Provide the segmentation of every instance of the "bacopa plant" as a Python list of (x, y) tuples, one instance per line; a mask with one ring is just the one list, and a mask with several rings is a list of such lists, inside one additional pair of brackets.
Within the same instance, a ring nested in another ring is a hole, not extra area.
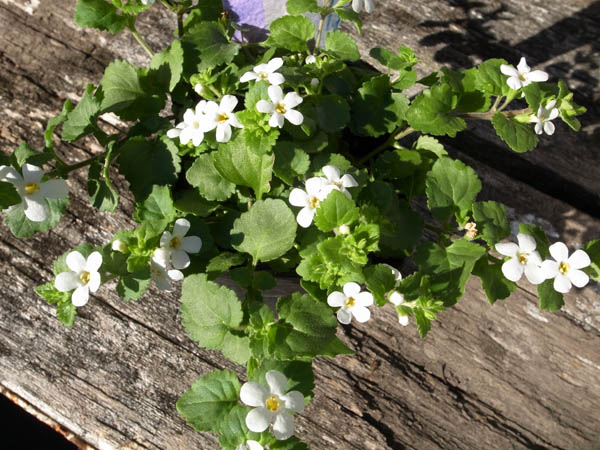
[[(361, 28), (359, 13), (375, 9), (373, 0), (340, 0), (322, 5), (315, 0), (287, 0), (287, 14), (271, 22), (267, 40), (257, 43), (247, 41), (244, 27), (232, 22), (220, 1), (163, 0), (159, 2), (177, 16), (176, 39), (155, 54), (135, 29), (137, 15), (152, 7), (152, 1), (78, 0), (74, 22), (114, 33), (129, 30), (152, 59), (148, 68), (117, 60), (107, 66), (98, 86), (89, 85), (77, 106), (67, 100), (60, 114), (49, 121), (41, 151), (22, 143), (9, 157), (2, 156), (0, 171), (0, 200), (5, 224), (17, 237), (26, 238), (57, 225), (69, 202), (65, 180), (73, 170), (87, 168), (90, 203), (101, 211), (114, 211), (120, 199), (108, 171), (113, 164), (128, 182), (135, 201), (136, 229), (119, 231), (101, 248), (84, 244), (68, 251), (54, 263), (55, 278), (34, 289), (42, 298), (56, 305), (57, 318), (71, 328), (79, 308), (103, 293), (109, 280), (124, 300), (138, 300), (152, 282), (163, 291), (181, 286), (181, 319), (191, 339), (247, 368), (245, 385), (229, 370), (211, 372), (198, 379), (177, 403), (178, 412), (198, 431), (216, 433), (223, 449), (296, 449), (307, 448), (294, 434), (294, 416), (310, 406), (314, 385), (312, 358), (352, 353), (335, 335), (338, 327), (377, 321), (375, 309), (391, 302), (402, 326), (413, 323), (423, 339), (439, 313), (459, 302), (471, 274), (479, 278), (490, 304), (509, 297), (522, 277), (537, 286), (540, 308), (554, 312), (563, 306), (563, 294), (600, 278), (600, 241), (588, 242), (583, 249), (568, 249), (562, 242), (550, 243), (542, 229), (524, 224), (512, 239), (504, 205), (491, 201), (476, 201), (482, 183), (472, 168), (450, 157), (435, 136), (455, 137), (471, 120), (478, 126), (490, 126), (515, 153), (534, 150), (540, 133), (553, 134), (558, 119), (577, 132), (583, 108), (575, 103), (566, 83), (550, 81), (547, 73), (529, 68), (524, 57), (517, 64), (494, 58), (467, 70), (455, 71), (445, 68), (419, 79), (414, 68), (418, 61), (410, 48), (373, 48), (369, 54), (385, 68), (383, 73), (361, 62), (355, 39), (341, 30), (325, 32), (324, 24), (334, 15)], [(55, 152), (53, 136), (59, 129), (62, 142), (73, 142), (92, 135), (106, 151), (82, 162), (66, 163)], [(296, 273), (304, 291), (278, 299), (275, 312), (263, 302), (263, 292), (275, 287), (277, 273)], [(98, 124), (99, 115), (110, 112), (131, 125), (127, 131), (109, 135)], [(244, 297), (213, 280), (225, 273), (244, 290)], [(416, 84), (424, 89), (412, 99), (403, 92)], [(401, 275), (399, 266), (414, 268)]]

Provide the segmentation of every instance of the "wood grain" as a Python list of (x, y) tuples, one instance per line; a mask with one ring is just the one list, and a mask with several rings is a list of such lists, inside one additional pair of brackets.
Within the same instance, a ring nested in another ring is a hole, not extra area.
[[(532, 286), (523, 283), (509, 300), (489, 306), (476, 279), (469, 282), (464, 300), (442, 315), (424, 342), (418, 339), (414, 325), (400, 328), (391, 308), (378, 309), (369, 323), (340, 328), (340, 337), (357, 351), (355, 355), (314, 361), (317, 388), (313, 402), (297, 419), (299, 436), (313, 448), (360, 449), (598, 448), (600, 389), (600, 301), (596, 285), (566, 296), (567, 307), (557, 315), (538, 311)], [(118, 229), (131, 228), (132, 198), (125, 196), (116, 215), (100, 213), (90, 208), (85, 190), (85, 173), (76, 173), (72, 180), (69, 213), (51, 233), (17, 241), (3, 225), (0, 229), (0, 281), (3, 297), (0, 312), (0, 385), (95, 448), (207, 449), (218, 448), (214, 436), (194, 432), (175, 412), (174, 403), (198, 376), (220, 367), (235, 370), (243, 379), (243, 371), (216, 352), (201, 349), (187, 338), (178, 317), (178, 295), (151, 290), (139, 303), (125, 303), (116, 296), (111, 286), (103, 287), (80, 312), (75, 328), (67, 331), (54, 317), (54, 309), (36, 296), (31, 287), (51, 279), (51, 263), (59, 254), (81, 242), (103, 244)], [(112, 36), (75, 27), (71, 20), (74, 2), (66, 0), (50, 2), (0, 0), (0, 145), (6, 152), (25, 139), (39, 146), (46, 120), (59, 112), (65, 98), (78, 98), (88, 82), (98, 83), (103, 68), (115, 57), (146, 64), (147, 58), (129, 35)], [(525, 34), (517, 16), (485, 21), (479, 33), (495, 33), (495, 44), (508, 48), (576, 15), (583, 8), (595, 8), (598, 2), (518, 1), (427, 1), (403, 2), (395, 0), (366, 21), (365, 37), (383, 47), (409, 43), (428, 67), (438, 66), (436, 53), (452, 42), (429, 45), (423, 39), (433, 33), (424, 20), (453, 21), (502, 6), (525, 14), (534, 29)], [(535, 179), (518, 180), (459, 146), (451, 150), (474, 167), (485, 183), (482, 198), (498, 199), (510, 206), (514, 219), (535, 221), (573, 247), (599, 234), (600, 226), (594, 211), (578, 209), (537, 189)], [(581, 150), (579, 139), (559, 128), (572, 172), (566, 174), (585, 191), (597, 195), (589, 186), (599, 179), (592, 146)], [(158, 5), (141, 18), (141, 31), (157, 50), (167, 38), (173, 23)], [(75, 161), (100, 150), (90, 141), (57, 147), (66, 160)], [(567, 50), (546, 64), (558, 64), (563, 57), (577, 71), (587, 66), (576, 59), (576, 50)], [(470, 46), (449, 46), (466, 66), (476, 54)], [(272, 297), (298, 288), (296, 280), (281, 280)], [(482, 38), (469, 25), (458, 32), (468, 43)], [(559, 153), (551, 144), (535, 154), (555, 158)], [(597, 85), (584, 79), (582, 91), (597, 94)], [(487, 142), (488, 136), (474, 131), (472, 135)], [(567, 152), (579, 152), (584, 164)], [(118, 186), (125, 193), (126, 183), (119, 179)], [(593, 49), (597, 42), (578, 45)], [(589, 25), (589, 14), (580, 20)]]

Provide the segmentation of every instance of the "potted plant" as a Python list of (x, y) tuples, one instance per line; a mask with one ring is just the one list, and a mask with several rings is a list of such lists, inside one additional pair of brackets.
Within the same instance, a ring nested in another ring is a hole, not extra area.
[[(77, 312), (108, 280), (116, 280), (116, 292), (127, 301), (140, 298), (151, 282), (168, 291), (182, 281), (181, 320), (191, 339), (247, 367), (247, 381), (242, 385), (233, 371), (214, 371), (197, 380), (176, 404), (181, 415), (198, 431), (216, 433), (224, 449), (306, 448), (294, 434), (293, 416), (309, 405), (314, 385), (312, 358), (352, 353), (336, 336), (337, 327), (370, 320), (372, 307), (394, 304), (401, 326), (414, 322), (422, 338), (439, 312), (457, 303), (471, 274), (479, 278), (491, 303), (508, 297), (522, 276), (537, 286), (541, 309), (559, 310), (563, 292), (599, 279), (600, 245), (596, 240), (571, 253), (563, 243), (550, 243), (541, 228), (523, 224), (513, 243), (503, 204), (476, 201), (482, 183), (471, 168), (449, 156), (435, 136), (454, 136), (466, 128), (466, 121), (490, 122), (500, 138), (515, 152), (532, 151), (541, 133), (554, 134), (553, 120), (564, 120), (574, 131), (580, 127), (576, 117), (584, 112), (563, 82), (549, 83), (547, 73), (529, 69), (524, 58), (515, 65), (497, 58), (460, 72), (444, 68), (419, 80), (414, 67), (418, 62), (412, 50), (373, 48), (369, 54), (387, 68), (383, 74), (361, 63), (356, 43), (347, 33), (325, 27), (334, 15), (361, 28), (359, 10), (372, 8), (372, 2), (341, 0), (323, 5), (315, 0), (287, 0), (287, 15), (272, 20), (266, 41), (251, 42), (238, 9), (228, 13), (218, 1), (161, 0), (177, 17), (176, 39), (155, 55), (135, 28), (136, 16), (151, 6), (150, 1), (78, 0), (75, 15), (76, 23), (114, 33), (129, 30), (153, 59), (146, 69), (119, 60), (109, 64), (98, 86), (89, 85), (76, 107), (67, 100), (60, 115), (49, 121), (41, 152), (24, 144), (0, 162), (0, 205), (5, 209), (4, 222), (16, 236), (25, 238), (57, 225), (69, 199), (65, 179), (73, 171), (87, 166), (90, 202), (101, 211), (114, 211), (122, 194), (113, 189), (109, 169), (113, 163), (128, 182), (135, 201), (136, 229), (118, 231), (112, 240), (97, 249), (85, 244), (67, 251), (54, 264), (55, 279), (35, 288), (39, 295), (56, 306), (58, 319), (73, 327)], [(58, 130), (65, 143), (93, 135), (106, 151), (85, 161), (69, 164), (57, 157), (52, 136)], [(262, 293), (276, 285), (276, 273), (299, 275), (304, 291), (278, 299), (274, 310), (263, 302)], [(126, 133), (107, 134), (97, 123), (98, 116), (111, 111), (132, 125)], [(214, 281), (224, 273), (246, 293), (240, 299), (234, 291)], [(414, 272), (401, 274), (396, 268), (404, 258), (413, 262)], [(425, 89), (411, 100), (404, 92), (417, 83)], [(316, 26), (306, 14), (317, 15)]]

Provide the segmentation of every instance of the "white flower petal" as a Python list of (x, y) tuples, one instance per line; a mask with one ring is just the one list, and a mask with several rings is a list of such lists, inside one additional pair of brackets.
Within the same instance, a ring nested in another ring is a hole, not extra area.
[(589, 280), (589, 276), (584, 272), (580, 270), (576, 269), (571, 269), (567, 274), (567, 276), (574, 286), (581, 288), (588, 284)]
[(192, 138), (193, 145), (197, 147), (198, 146), (201, 144), (204, 138), (204, 132), (198, 129), (193, 131)]
[(164, 231), (160, 239), (160, 246), (163, 247), (168, 248), (171, 241), (173, 237), (171, 233), (168, 231)]
[(336, 167), (332, 165), (327, 165), (322, 168), (323, 175), (324, 174), (328, 181), (333, 182), (338, 181), (340, 177), (340, 170)]
[(251, 71), (249, 72), (244, 73), (240, 79), (240, 82), (243, 83), (250, 81), (256, 80), (258, 77), (258, 75), (254, 72)]
[(96, 251), (94, 251), (89, 255), (85, 264), (85, 270), (89, 272), (97, 272), (100, 267), (102, 263), (102, 256), (100, 252)]
[(524, 268), (525, 275), (529, 282), (535, 285), (542, 283), (546, 278), (543, 271), (540, 267), (534, 264), (527, 264)]
[(305, 406), (305, 399), (303, 394), (298, 391), (292, 391), (280, 397), (285, 403), (285, 408), (294, 412), (302, 412)]
[(288, 109), (285, 114), (284, 116), (288, 121), (294, 125), (301, 125), (303, 122), (304, 117), (303, 114), (296, 110), (290, 109)]
[(357, 296), (360, 292), (361, 288), (360, 287), (357, 283), (353, 282), (349, 282), (344, 285), (343, 290), (344, 294), (348, 297), (352, 297)]
[(568, 277), (559, 273), (555, 278), (554, 281), (553, 286), (556, 291), (562, 293), (567, 293), (571, 290), (572, 284)]
[(303, 102), (303, 98), (297, 93), (293, 91), (286, 94), (284, 99), (283, 100), (283, 104), (285, 105), (286, 109), (290, 109), (294, 108)]
[(525, 57), (521, 57), (521, 58), (517, 66), (517, 70), (521, 73), (526, 73), (530, 71), (530, 67), (527, 65)]
[(243, 124), (242, 124), (234, 113), (232, 113), (229, 115), (228, 124), (230, 125), (237, 128), (244, 128)]
[(538, 122), (534, 127), (534, 129), (535, 133), (539, 135), (543, 133), (543, 124), (542, 122)]
[(541, 270), (543, 275), (546, 279), (550, 279), (556, 277), (559, 272), (558, 270), (559, 266), (559, 262), (552, 260), (544, 260), (541, 266)]
[(284, 116), (280, 114), (275, 112), (271, 117), (269, 121), (269, 125), (274, 128), (282, 128), (284, 124)]
[(24, 212), (26, 217), (30, 220), (34, 222), (41, 222), (47, 220), (50, 214), (50, 212), (45, 200), (43, 197), (35, 196), (25, 196), (22, 197), (24, 204)]
[(551, 122), (547, 120), (546, 122), (545, 120), (543, 127), (543, 131), (548, 135), (553, 135), (555, 131), (555, 125)]
[(524, 266), (515, 258), (513, 258), (505, 262), (502, 266), (502, 271), (505, 277), (509, 280), (515, 282), (519, 280), (522, 276), (524, 270)]
[(23, 179), (25, 183), (34, 183), (39, 184), (41, 179), (44, 174), (44, 172), (42, 168), (27, 163), (22, 166)]
[(561, 262), (568, 260), (568, 248), (564, 243), (560, 242), (556, 242), (549, 247), (549, 251), (551, 255), (556, 261)]
[(364, 291), (366, 292), (361, 292), (358, 294), (354, 296), (357, 305), (363, 306), (365, 307), (373, 305), (374, 299), (373, 300), (373, 296), (370, 292)]
[(351, 310), (351, 312), (354, 317), (359, 323), (362, 323), (366, 322), (370, 319), (371, 315), (370, 310), (364, 306), (356, 305)]
[(243, 403), (249, 406), (253, 407), (257, 407), (264, 406), (265, 402), (268, 397), (268, 393), (266, 389), (260, 384), (254, 381), (250, 381), (245, 383), (242, 387), (240, 391), (240, 398)]
[(232, 133), (231, 126), (227, 123), (222, 123), (224, 124), (219, 124), (216, 129), (216, 138), (217, 142), (221, 142), (222, 143), (227, 142), (231, 139)]
[(512, 77), (518, 77), (518, 72), (515, 67), (511, 66), (513, 65), (507, 65), (503, 64), (500, 66), (500, 70), (502, 74)]
[(342, 185), (347, 188), (350, 187), (357, 187), (358, 183), (353, 176), (349, 174), (344, 174), (341, 178)]
[(175, 221), (173, 228), (173, 236), (177, 236), (177, 237), (181, 238), (185, 236), (189, 230), (191, 226), (190, 222), (186, 219), (184, 218), (180, 218)]
[(187, 145), (192, 139), (194, 135), (194, 129), (190, 127), (183, 128), (179, 136), (180, 142), (183, 145)]
[(528, 259), (528, 263), (536, 265), (541, 267), (542, 261), (541, 257), (537, 251), (532, 251), (529, 255)]
[(514, 90), (516, 90), (520, 89), (523, 85), (519, 80), (519, 79), (515, 77), (511, 77), (507, 79), (507, 83), (510, 88)]
[(24, 182), (21, 176), (13, 167), (7, 166), (0, 166), (0, 181), (9, 182), (13, 184), (18, 183)]
[(323, 187), (324, 185), (325, 180), (323, 178), (319, 177), (311, 177), (306, 181), (305, 185), (307, 194), (310, 196), (317, 196)]
[(338, 291), (333, 291), (327, 298), (327, 302), (329, 306), (334, 307), (339, 307), (343, 306), (347, 297), (343, 293)]
[(99, 272), (91, 272), (89, 281), (87, 284), (88, 287), (90, 292), (94, 293), (95, 292), (99, 289), (101, 282), (101, 277)]
[(273, 425), (273, 434), (277, 440), (285, 440), (289, 438), (294, 434), (295, 430), (295, 426), (294, 421), (291, 415), (284, 411), (280, 411), (275, 415), (275, 419)]
[(537, 244), (535, 238), (529, 234), (519, 233), (517, 236), (518, 244), (521, 252), (529, 253), (533, 252), (536, 248)]
[(79, 278), (75, 272), (62, 272), (57, 275), (54, 284), (57, 290), (61, 292), (68, 292), (75, 289), (79, 286)]
[(83, 306), (88, 303), (89, 297), (89, 289), (87, 285), (82, 285), (75, 289), (72, 295), (71, 301), (74, 306), (79, 307)]
[(290, 205), (302, 207), (308, 206), (309, 202), (309, 198), (308, 194), (304, 191), (298, 188), (294, 188), (290, 193), (289, 198)]
[(304, 228), (308, 228), (311, 224), (315, 215), (315, 210), (308, 207), (304, 207), (304, 208), (300, 210), (296, 218), (299, 225)]
[(258, 442), (253, 440), (249, 440), (245, 442), (248, 449), (249, 450), (264, 450), (264, 447)]
[(64, 179), (53, 179), (46, 182), (40, 184), (40, 190), (43, 196), (49, 198), (62, 198), (68, 195), (68, 186)]
[(515, 257), (518, 251), (519, 251), (519, 246), (516, 244), (511, 242), (509, 243), (497, 243), (495, 246), (496, 251), (504, 256)]
[(285, 78), (282, 74), (278, 73), (270, 73), (268, 77), (268, 82), (272, 85), (280, 85), (284, 83), (285, 82)]
[(193, 124), (196, 119), (196, 115), (193, 109), (189, 108), (185, 111), (183, 118), (183, 120), (184, 124), (189, 126), (193, 125)]
[(279, 371), (275, 370), (271, 370), (266, 373), (265, 378), (270, 390), (270, 394), (276, 394), (277, 396), (281, 396), (285, 394), (286, 390), (287, 382), (287, 378), (284, 374)]
[(405, 326), (407, 326), (409, 323), (409, 316), (405, 315), (399, 315), (398, 317), (400, 325)]
[(183, 273), (179, 270), (168, 270), (166, 273), (168, 277), (171, 281), (181, 281), (185, 278), (184, 277)]
[(352, 315), (348, 309), (344, 308), (340, 308), (337, 312), (336, 315), (339, 322), (346, 325), (351, 323)]
[(263, 113), (272, 114), (274, 111), (274, 105), (272, 102), (265, 100), (259, 100), (256, 104), (256, 108), (259, 112)]
[(268, 89), (268, 94), (273, 103), (278, 104), (282, 102), (284, 97), (283, 94), (282, 87), (270, 85)]
[(396, 291), (393, 291), (388, 297), (389, 301), (396, 306), (400, 305), (405, 302), (404, 301), (404, 295)]
[(585, 251), (581, 250), (577, 250), (568, 258), (568, 262), (572, 269), (581, 269), (590, 265), (591, 261), (589, 255)]
[(548, 73), (545, 72), (540, 70), (534, 70), (536, 71), (529, 72), (527, 76), (527, 79), (534, 82), (543, 82), (547, 81), (549, 77)]
[(222, 97), (219, 107), (219, 111), (222, 113), (229, 113), (233, 111), (237, 105), (238, 103), (238, 98), (232, 95), (226, 95)]
[(66, 263), (70, 270), (75, 271), (73, 272), (79, 273), (85, 270), (87, 262), (85, 258), (80, 252), (76, 251), (72, 251), (67, 255), (66, 259)]
[(190, 264), (190, 259), (187, 253), (180, 249), (176, 249), (171, 251), (171, 262), (172, 266), (176, 269), (183, 269), (187, 268)]
[(271, 59), (267, 64), (265, 69), (267, 69), (265, 71), (269, 73), (275, 72), (277, 70), (282, 67), (284, 62), (282, 58), (278, 57)]
[(246, 417), (246, 425), (251, 431), (259, 433), (265, 431), (268, 427), (271, 422), (273, 414), (268, 410), (264, 407), (257, 407), (249, 412)]
[(181, 248), (188, 253), (198, 253), (202, 247), (202, 239), (197, 236), (186, 236), (181, 241)]
[[(203, 115), (204, 114), (210, 116), (214, 116), (218, 114), (220, 109), (218, 104), (216, 102), (212, 101), (207, 101), (203, 106)], [(196, 116), (201, 116), (202, 114), (202, 113), (197, 110), (196, 112)], [(200, 106), (200, 104), (196, 107)]]

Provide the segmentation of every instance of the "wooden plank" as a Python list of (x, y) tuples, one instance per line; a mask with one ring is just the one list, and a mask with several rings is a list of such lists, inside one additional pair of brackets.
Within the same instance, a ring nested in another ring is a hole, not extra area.
[[(508, 300), (489, 307), (476, 280), (470, 280), (465, 298), (436, 323), (426, 341), (419, 341), (413, 326), (400, 328), (390, 307), (377, 310), (369, 323), (340, 329), (340, 337), (357, 351), (356, 355), (331, 359), (319, 358), (314, 364), (317, 380), (315, 400), (298, 419), (298, 434), (314, 448), (364, 449), (431, 448), (596, 448), (600, 428), (595, 409), (600, 401), (599, 301), (593, 287), (567, 296), (567, 310), (558, 314), (540, 313), (526, 283)], [(124, 303), (106, 286), (81, 311), (75, 329), (65, 330), (54, 317), (54, 309), (33, 294), (32, 286), (51, 279), (50, 264), (61, 253), (83, 241), (101, 245), (118, 229), (131, 227), (132, 198), (126, 197), (115, 215), (99, 213), (88, 206), (83, 174), (77, 173), (71, 184), (72, 198), (68, 216), (52, 232), (26, 240), (15, 240), (4, 226), (0, 230), (0, 267), (4, 304), (0, 311), (0, 384), (96, 448), (216, 448), (216, 440), (208, 434), (196, 433), (177, 416), (173, 402), (198, 376), (216, 368), (233, 368), (242, 378), (243, 370), (224, 359), (218, 352), (204, 350), (189, 341), (179, 322), (177, 293), (168, 295), (153, 288), (139, 303)], [(87, 82), (98, 82), (101, 68), (116, 57), (146, 60), (129, 35), (112, 37), (99, 33), (78, 30), (71, 24), (72, 1), (41, 2), (31, 16), (25, 10), (32, 2), (3, 0), (0, 4), (0, 35), (0, 146), (9, 149), (25, 138), (39, 144), (45, 120), (59, 111), (64, 98), (79, 96)], [(515, 207), (515, 217), (531, 213), (570, 245), (580, 243), (598, 229), (598, 221), (562, 202), (553, 199), (475, 160), (474, 167), (484, 179), (484, 195)], [(162, 10), (156, 6), (141, 22), (144, 29), (165, 40)], [(68, 160), (77, 160), (94, 151), (90, 141), (79, 145), (58, 147)], [(294, 280), (280, 280), (278, 295), (298, 287)], [(395, 2), (389, 14), (402, 6)]]

